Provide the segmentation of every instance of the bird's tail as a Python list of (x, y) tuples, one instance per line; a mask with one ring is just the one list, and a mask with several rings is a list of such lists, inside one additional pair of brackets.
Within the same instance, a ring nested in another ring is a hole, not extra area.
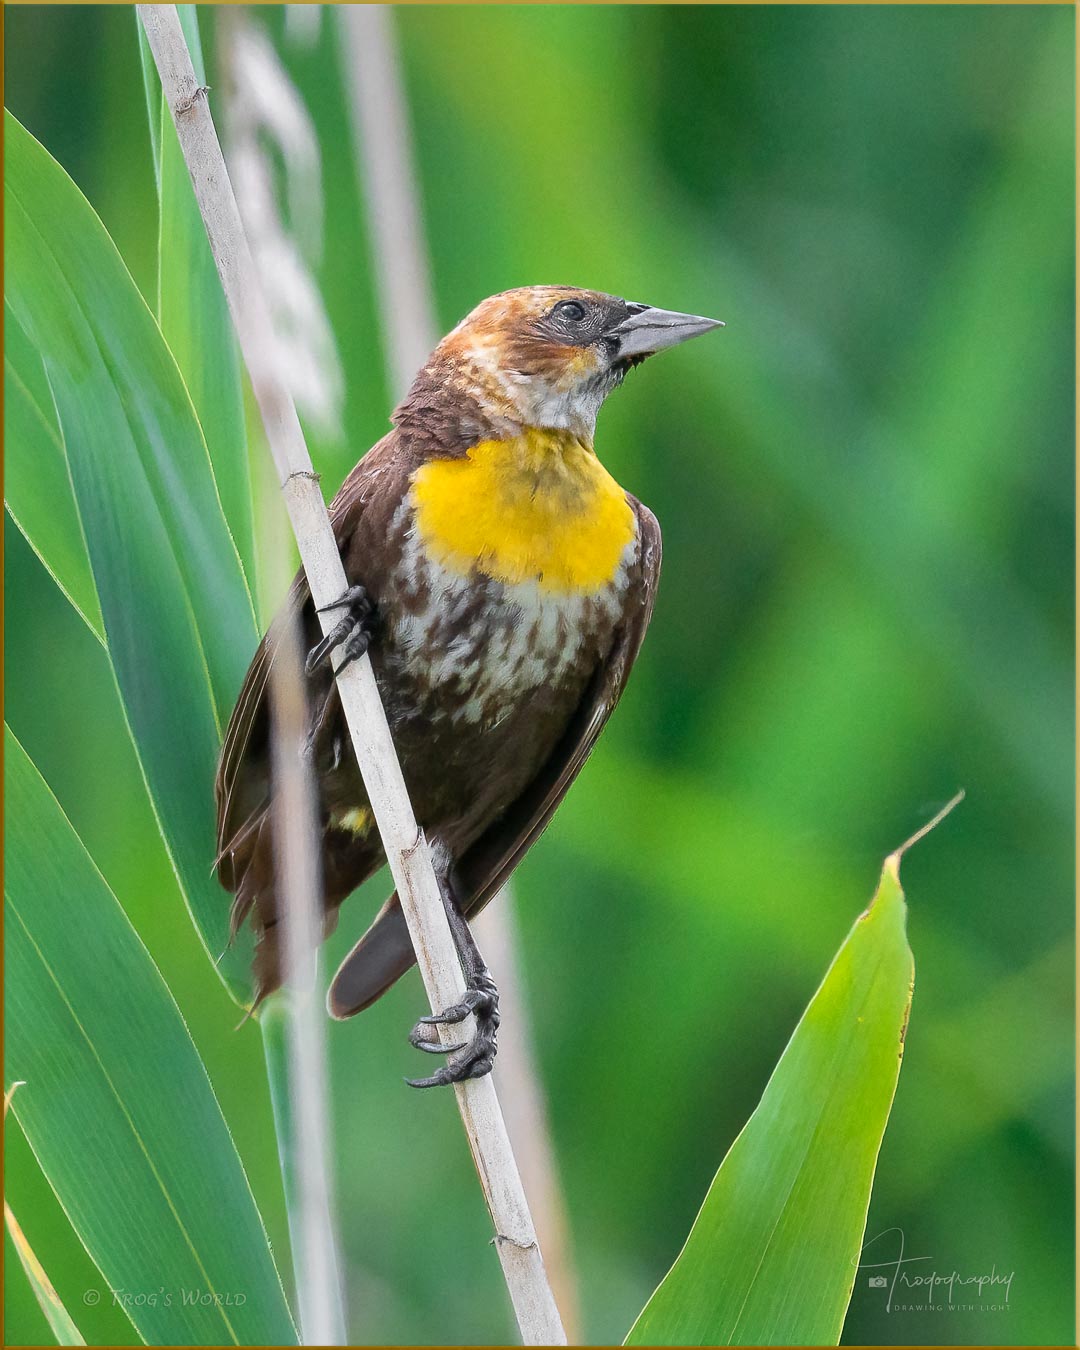
[(327, 995), (327, 1007), (330, 1015), (339, 1020), (348, 1018), (370, 1006), (415, 963), (415, 954), (396, 890), (386, 902), (371, 925), (343, 961), (335, 975)]
[[(236, 884), (230, 914), (230, 944), (245, 922), (249, 923), (255, 938), (255, 947), (252, 965), (254, 996), (249, 1015), (272, 993), (281, 986), (284, 976), (279, 923), (280, 913), (275, 883), (271, 813), (266, 808), (246, 831), (242, 848), (234, 847), (229, 854), (229, 880)], [(320, 941), (324, 941), (336, 929), (340, 902), (348, 892), (348, 887), (338, 893), (324, 894)]]

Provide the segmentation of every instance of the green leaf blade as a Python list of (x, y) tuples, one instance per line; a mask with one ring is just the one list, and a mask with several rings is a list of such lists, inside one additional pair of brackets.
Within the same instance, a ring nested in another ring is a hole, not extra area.
[(250, 595), (217, 497), (207, 451), (182, 379), (157, 326), (96, 215), (64, 171), (7, 113), (7, 294), (13, 312), (40, 356), (52, 392), (115, 675), (155, 812), (200, 937), (232, 995), (242, 1004), (249, 999), (249, 941), (229, 945), (228, 900), (210, 873), (216, 847), (213, 783), (221, 732), (257, 638)]
[(30, 1245), (20, 1225), (5, 1201), (4, 1211), (6, 1226), (24, 1272), (40, 1308), (58, 1344), (66, 1346), (87, 1344), (70, 1316)]
[(295, 1333), (260, 1218), (238, 1156), (196, 1049), (163, 979), (44, 781), (10, 731), (6, 731), (6, 788), (11, 818), (6, 851), (6, 1053), (9, 1072), (26, 1081), (12, 1107), (49, 1182), (108, 1286), (102, 1296), (119, 1298), (140, 1335), (153, 1344), (294, 1344)]
[(52, 397), (41, 360), (9, 306), (5, 303), (5, 500), (13, 520), (77, 611), (100, 641), (104, 642), (104, 626), (94, 580), (86, 552)]
[(733, 1144), (713, 1182), (680, 1256), (631, 1329), (626, 1344), (717, 1345), (837, 1344), (855, 1279), (878, 1152), (896, 1089), (913, 986), (914, 966), (906, 935), (906, 908), (898, 874), (898, 854), (887, 861), (874, 901), (855, 924), (796, 1029), (753, 1115)]
[[(7, 294), (12, 310), (42, 358), (60, 409), (61, 428), (79, 433), (67, 436), (69, 453), (89, 451), (111, 475), (100, 480), (120, 501), (133, 480), (140, 480), (168, 539), (190, 603), (205, 633), (204, 649), (217, 706), (228, 711), (246, 669), (246, 655), (238, 648), (237, 633), (254, 632), (253, 607), (236, 551), (224, 519), (199, 424), (173, 358), (104, 227), (71, 179), (10, 114), (5, 113), (9, 152), (5, 183), (11, 230), (6, 238)], [(83, 513), (88, 545), (94, 562), (93, 536)], [(80, 487), (75, 462), (71, 464), (77, 499)], [(112, 457), (103, 454), (107, 434)]]
[[(85, 1340), (68, 1312), (5, 1198), (4, 1215), (6, 1228), (32, 1292), (58, 1344), (63, 1345), (85, 1345)], [(5, 1122), (12, 1097), (17, 1088), (26, 1084), (16, 1080), (5, 1094), (3, 1110)]]

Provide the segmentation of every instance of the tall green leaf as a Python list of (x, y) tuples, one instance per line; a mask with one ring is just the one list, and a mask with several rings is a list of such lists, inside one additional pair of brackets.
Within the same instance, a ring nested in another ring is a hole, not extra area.
[(915, 973), (906, 935), (906, 907), (898, 875), (901, 850), (887, 858), (876, 895), (843, 944), (774, 1071), (757, 1108), (731, 1148), (711, 1186), (681, 1254), (636, 1321), (625, 1343), (633, 1345), (813, 1345), (838, 1343), (853, 1288), (878, 1153), (897, 1084)]
[[(59, 1345), (85, 1345), (85, 1340), (74, 1323), (32, 1247), (6, 1199), (4, 1205), (5, 1224), (23, 1270), (40, 1308)], [(4, 1095), (3, 1111), (5, 1122), (12, 1097), (18, 1087), (24, 1086), (23, 1082), (15, 1081)]]
[(88, 1251), (103, 1274), (104, 1296), (118, 1298), (144, 1340), (154, 1344), (294, 1344), (295, 1333), (258, 1211), (206, 1072), (166, 984), (48, 787), (13, 735), (5, 730), (8, 825), (6, 840), (6, 1069), (25, 1082), (12, 1107), (44, 1172)]
[(5, 396), (4, 405), (5, 467), (5, 501), (12, 518), (69, 600), (101, 642), (105, 639), (100, 607), (78, 517), (52, 396), (40, 357), (9, 306), (5, 302)]
[(248, 986), (243, 943), (228, 949), (227, 900), (209, 873), (215, 850), (212, 786), (222, 724), (232, 705), (256, 640), (253, 608), (241, 567), (221, 509), (204, 441), (182, 379), (155, 322), (97, 216), (64, 171), (10, 114), (6, 114), (6, 294), (13, 312), (41, 358), (54, 400), (118, 686), (162, 832), (201, 937), (236, 997), (243, 1000)]
[[(225, 299), (172, 120), (166, 107), (141, 24), (138, 24), (159, 200), (158, 293), (157, 313), (162, 332), (186, 382), (202, 426), (224, 511), (249, 579), (254, 574), (252, 504), (239, 358)], [(177, 6), (199, 83), (206, 84), (196, 5)]]
[(5, 1223), (23, 1270), (45, 1318), (59, 1345), (84, 1345), (86, 1342), (68, 1313), (9, 1206), (5, 1200), (4, 1209)]

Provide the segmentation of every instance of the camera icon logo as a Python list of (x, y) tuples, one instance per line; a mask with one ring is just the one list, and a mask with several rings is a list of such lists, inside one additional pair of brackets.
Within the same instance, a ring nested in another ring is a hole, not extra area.
[(868, 1279), (869, 1288), (886, 1288), (889, 1284), (886, 1276), (873, 1276)]

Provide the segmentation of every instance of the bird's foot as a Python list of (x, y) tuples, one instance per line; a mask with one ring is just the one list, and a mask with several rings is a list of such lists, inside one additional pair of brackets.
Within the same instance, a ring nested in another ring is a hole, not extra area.
[[(462, 1054), (427, 1078), (405, 1080), (410, 1086), (424, 1088), (446, 1085), (486, 1075), (493, 1068), (497, 1047), (497, 1032), (500, 1020), (498, 991), (487, 969), (483, 969), (469, 980), (467, 990), (461, 1001), (439, 1014), (420, 1018), (410, 1033), (409, 1040), (414, 1047), (432, 1053)], [(476, 1018), (476, 1033), (471, 1041), (452, 1045), (441, 1045), (434, 1032), (424, 1033), (429, 1028), (460, 1023), (471, 1014)]]
[(306, 673), (310, 676), (323, 664), (328, 661), (332, 652), (340, 646), (342, 650), (342, 658), (335, 671), (339, 674), (346, 666), (366, 653), (374, 631), (375, 609), (363, 586), (356, 585), (350, 587), (338, 600), (319, 609), (319, 613), (340, 609), (347, 611), (344, 617), (308, 653), (305, 664)]

